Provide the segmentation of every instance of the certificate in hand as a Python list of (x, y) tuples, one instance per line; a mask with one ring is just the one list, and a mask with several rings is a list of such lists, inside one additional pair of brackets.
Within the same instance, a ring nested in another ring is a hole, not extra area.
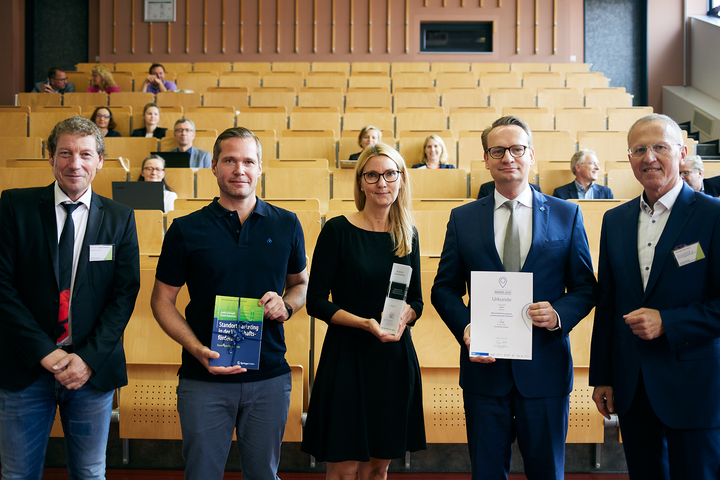
[(533, 273), (490, 271), (475, 272), (471, 273), (471, 335), (470, 356), (491, 356), (497, 359), (509, 359), (532, 360), (532, 324), (529, 314), (529, 308), (533, 298)]

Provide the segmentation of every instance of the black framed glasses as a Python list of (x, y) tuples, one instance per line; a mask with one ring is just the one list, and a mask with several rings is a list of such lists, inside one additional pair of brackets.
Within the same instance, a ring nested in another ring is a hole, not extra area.
[(363, 173), (362, 176), (367, 184), (374, 184), (378, 183), (381, 177), (388, 183), (392, 183), (396, 181), (400, 178), (400, 171), (396, 170), (389, 170), (381, 174), (377, 172), (371, 172)]
[(498, 146), (489, 148), (485, 151), (493, 158), (496, 159), (500, 159), (504, 158), (506, 151), (509, 151), (512, 157), (517, 158), (522, 157), (525, 153), (528, 147), (523, 145), (514, 145), (510, 147), (500, 147)]
[(96, 116), (97, 118), (110, 119), (111, 117), (112, 116), (108, 115), (98, 113)]
[(653, 145), (641, 146), (636, 146), (628, 149), (629, 154), (636, 158), (640, 158), (644, 157), (649, 149), (651, 149), (655, 155), (664, 156), (671, 154), (673, 149), (673, 145), (681, 146), (681, 144), (658, 143)]

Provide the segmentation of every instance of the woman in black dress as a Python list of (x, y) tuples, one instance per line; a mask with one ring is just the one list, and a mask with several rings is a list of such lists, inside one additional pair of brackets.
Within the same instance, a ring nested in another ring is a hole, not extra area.
[[(330, 219), (321, 232), (314, 253), (307, 299), (308, 314), (329, 323), (311, 396), (302, 450), (327, 463), (327, 479), (347, 478), (357, 472), (361, 480), (385, 478), (391, 458), (402, 458), (406, 452), (426, 449), (420, 371), (409, 328), (422, 313), (423, 304), (420, 281), (420, 256), (417, 232), (413, 225), (409, 179), (404, 160), (394, 148), (380, 143), (363, 150), (356, 168), (355, 201), (358, 212)], [(413, 270), (398, 333), (394, 335), (384, 332), (379, 326), (393, 263), (410, 265)]]

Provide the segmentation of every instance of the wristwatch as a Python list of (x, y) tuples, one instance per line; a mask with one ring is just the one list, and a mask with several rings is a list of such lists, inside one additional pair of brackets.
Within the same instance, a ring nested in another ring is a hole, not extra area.
[(284, 301), (284, 303), (285, 307), (288, 312), (288, 320), (293, 314), (293, 309), (288, 303)]

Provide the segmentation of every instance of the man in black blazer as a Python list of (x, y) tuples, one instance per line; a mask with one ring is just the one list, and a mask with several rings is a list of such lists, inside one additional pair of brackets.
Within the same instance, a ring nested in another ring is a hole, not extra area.
[(716, 197), (720, 197), (720, 176), (714, 176), (716, 177), (707, 178), (703, 180), (704, 188), (704, 193), (711, 196)]
[(571, 159), (571, 170), (576, 178), (573, 182), (555, 189), (553, 195), (558, 198), (565, 199), (614, 199), (612, 192), (609, 188), (596, 183), (600, 169), (599, 162), (594, 152), (586, 149), (576, 152)]
[(56, 125), (48, 140), (49, 161), (57, 181), (47, 187), (5, 190), (0, 197), (0, 353), (0, 451), (3, 478), (41, 478), (45, 449), (58, 405), (66, 441), (66, 458), (71, 478), (104, 478), (105, 456), (114, 390), (128, 383), (121, 337), (133, 310), (139, 289), (139, 253), (133, 210), (93, 193), (90, 184), (103, 163), (104, 143), (100, 129), (91, 121), (75, 116)]

